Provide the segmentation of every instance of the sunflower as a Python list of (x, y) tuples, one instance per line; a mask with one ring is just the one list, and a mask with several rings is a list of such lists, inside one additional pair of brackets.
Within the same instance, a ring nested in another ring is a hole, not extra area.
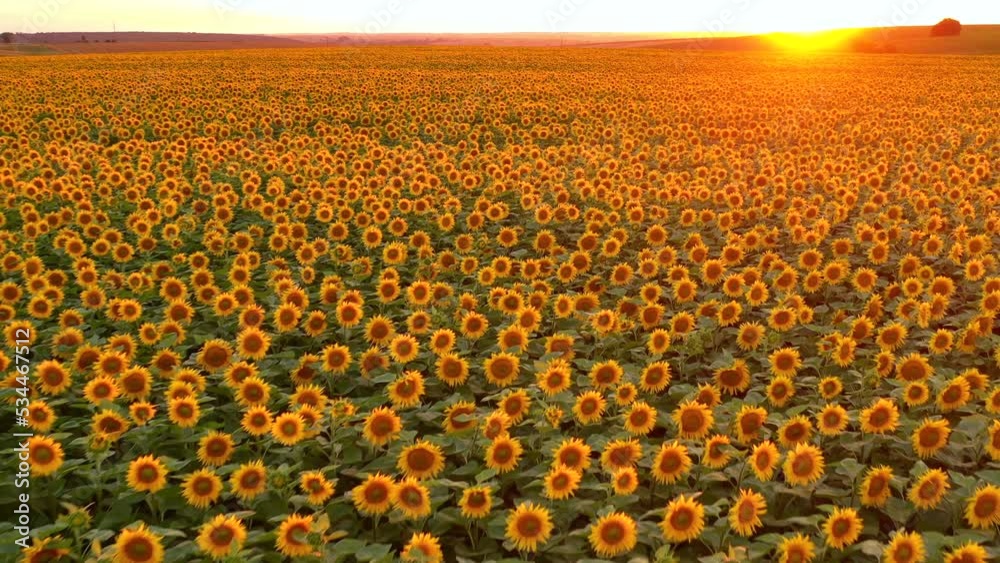
[(647, 342), (647, 349), (651, 355), (656, 355), (664, 354), (670, 347), (671, 339), (669, 331), (661, 328), (654, 329), (649, 335)]
[(362, 513), (370, 515), (377, 515), (388, 511), (391, 506), (395, 492), (396, 484), (392, 478), (378, 473), (370, 475), (360, 484), (353, 489), (351, 495), (356, 508)]
[(273, 316), (274, 325), (277, 331), (281, 333), (289, 332), (295, 329), (301, 319), (303, 312), (301, 308), (294, 303), (287, 302), (278, 306), (275, 310)]
[(465, 489), (459, 502), (459, 506), (462, 514), (465, 518), (474, 519), (481, 519), (489, 514), (493, 504), (492, 494), (491, 489), (487, 486), (473, 486)]
[(363, 308), (357, 303), (349, 301), (341, 301), (336, 308), (336, 316), (337, 322), (341, 327), (350, 328), (358, 325), (363, 320), (364, 314)]
[(577, 471), (582, 472), (589, 468), (591, 464), (591, 447), (578, 438), (570, 438), (562, 441), (553, 453), (554, 460), (553, 465), (561, 465)]
[(87, 401), (95, 405), (99, 405), (102, 401), (114, 401), (119, 393), (119, 387), (117, 381), (108, 376), (100, 375), (88, 381), (84, 388), (84, 396)]
[(750, 454), (749, 460), (753, 473), (762, 481), (766, 481), (770, 480), (780, 460), (780, 454), (775, 444), (770, 441), (765, 441), (754, 446)]
[(592, 548), (599, 557), (608, 558), (614, 557), (628, 552), (635, 548), (637, 541), (637, 527), (635, 521), (629, 516), (622, 512), (612, 512), (598, 518), (590, 527), (589, 540)]
[(863, 522), (854, 509), (845, 507), (836, 507), (824, 523), (823, 528), (826, 538), (826, 545), (841, 550), (857, 541), (863, 527)]
[(464, 337), (473, 340), (477, 339), (483, 335), (489, 327), (489, 323), (486, 317), (476, 312), (472, 311), (466, 313), (461, 319), (460, 329)]
[(934, 508), (940, 503), (950, 486), (950, 484), (946, 473), (939, 469), (930, 469), (922, 474), (911, 486), (906, 497), (920, 510), (928, 510)]
[(750, 370), (744, 360), (736, 359), (730, 367), (717, 368), (714, 372), (715, 381), (720, 390), (731, 395), (736, 395), (743, 392), (750, 386), (751, 382)]
[(615, 402), (621, 406), (626, 406), (632, 404), (638, 394), (638, 390), (635, 385), (629, 382), (626, 382), (619, 385), (615, 390)]
[(736, 435), (739, 442), (746, 443), (756, 440), (767, 419), (768, 411), (762, 407), (756, 407), (744, 404), (737, 415), (735, 427)]
[(214, 339), (205, 342), (197, 356), (197, 362), (207, 371), (215, 371), (223, 369), (232, 361), (233, 352), (231, 347), (226, 341), (219, 339)]
[(890, 399), (880, 398), (875, 401), (870, 407), (862, 410), (859, 416), (862, 432), (872, 434), (880, 434), (891, 433), (898, 427), (899, 415), (898, 409), (894, 401)]
[(476, 408), (476, 403), (469, 401), (459, 401), (445, 408), (443, 427), (448, 434), (470, 430), (476, 426), (476, 420), (475, 416)]
[(553, 527), (549, 511), (545, 508), (530, 502), (526, 502), (518, 505), (514, 510), (510, 511), (506, 519), (506, 528), (505, 537), (514, 544), (515, 548), (520, 551), (531, 552), (537, 551), (539, 545), (545, 543), (550, 537)]
[(409, 540), (403, 548), (400, 554), (401, 560), (405, 562), (438, 563), (442, 562), (444, 558), (438, 538), (430, 534), (426, 533), (414, 532)]
[(794, 377), (803, 364), (797, 349), (788, 347), (776, 350), (768, 356), (771, 372), (777, 376)]
[(237, 336), (237, 349), (241, 357), (249, 359), (258, 360), (265, 358), (269, 349), (271, 340), (266, 333), (255, 327), (246, 327)]
[(789, 452), (783, 466), (786, 481), (793, 485), (807, 485), (821, 478), (825, 467), (825, 461), (821, 451), (813, 445), (805, 443), (799, 443)]
[(261, 436), (270, 432), (273, 421), (272, 413), (266, 407), (259, 405), (248, 407), (242, 418), (241, 426), (247, 433), (253, 436)]
[(212, 431), (199, 440), (198, 458), (203, 464), (216, 466), (220, 466), (226, 463), (232, 454), (234, 449), (234, 445), (231, 435), (217, 431)]
[(779, 556), (778, 563), (809, 563), (815, 558), (815, 545), (809, 537), (801, 534), (798, 534), (792, 537), (782, 539), (778, 546), (777, 552)]
[(866, 474), (859, 488), (862, 506), (879, 507), (884, 506), (892, 491), (890, 487), (893, 475), (892, 470), (888, 466), (880, 465), (869, 469)]
[(990, 529), (1000, 524), (1000, 487), (993, 485), (986, 485), (978, 488), (975, 492), (967, 501), (964, 513), (966, 520), (973, 528), (982, 529)]
[(230, 477), (230, 485), (234, 495), (245, 501), (251, 500), (265, 491), (267, 484), (267, 471), (261, 459), (256, 461), (243, 464), (232, 473)]
[(236, 517), (219, 514), (203, 525), (197, 539), (199, 549), (214, 559), (222, 559), (238, 553), (247, 537), (246, 529), (240, 520)]
[(731, 458), (729, 451), (726, 447), (730, 445), (730, 440), (728, 436), (716, 434), (710, 437), (705, 441), (702, 459), (702, 464), (709, 468), (718, 469), (726, 466), (729, 462)]
[(309, 540), (309, 536), (312, 532), (313, 524), (313, 515), (303, 516), (296, 514), (291, 514), (283, 520), (277, 531), (275, 543), (276, 548), (283, 554), (289, 557), (295, 557), (309, 555), (314, 549)]
[(923, 540), (919, 533), (912, 532), (899, 531), (893, 535), (891, 542), (884, 549), (882, 555), (882, 561), (889, 563), (919, 563), (925, 561), (926, 554)]
[(437, 355), (440, 356), (451, 351), (455, 343), (456, 337), (455, 333), (451, 329), (437, 329), (431, 336), (430, 341), (431, 350)]
[(371, 412), (365, 419), (363, 430), (363, 436), (370, 443), (377, 446), (383, 445), (396, 438), (402, 429), (402, 422), (398, 415), (390, 408), (382, 407), (378, 407)]
[(544, 485), (544, 494), (547, 498), (555, 500), (563, 500), (574, 496), (579, 486), (582, 475), (575, 470), (564, 467), (566, 466), (557, 465), (549, 470), (543, 479)]
[(52, 427), (56, 420), (56, 416), (52, 408), (45, 402), (41, 400), (36, 400), (29, 403), (26, 419), (29, 427), (40, 432), (48, 432)]
[(64, 458), (63, 450), (61, 444), (53, 439), (46, 436), (32, 436), (27, 440), (28, 448), (28, 458), (33, 476), (44, 476), (52, 474), (62, 466)]
[(275, 440), (283, 445), (290, 446), (295, 444), (304, 439), (306, 426), (305, 421), (299, 412), (286, 412), (276, 416), (271, 426), (271, 433)]
[(139, 492), (149, 492), (154, 493), (166, 486), (166, 476), (168, 472), (165, 466), (159, 458), (155, 458), (151, 455), (146, 455), (135, 459), (130, 463), (127, 474), (127, 482), (132, 489)]
[(925, 404), (930, 399), (930, 390), (924, 382), (916, 381), (908, 384), (903, 391), (903, 397), (904, 401), (908, 406), (913, 407)]
[(829, 376), (823, 378), (820, 382), (818, 387), (820, 394), (824, 399), (829, 400), (839, 396), (843, 390), (843, 384), (840, 378), (835, 376)]
[(944, 563), (987, 563), (990, 557), (988, 553), (983, 547), (976, 543), (970, 541), (950, 551), (944, 558)]
[(316, 471), (309, 471), (303, 473), (300, 478), (300, 488), (306, 496), (309, 503), (315, 505), (322, 505), (334, 493), (334, 484), (326, 479), (322, 472)]
[(222, 490), (222, 481), (213, 471), (206, 469), (202, 469), (190, 474), (184, 481), (182, 485), (182, 493), (188, 504), (197, 508), (207, 508), (209, 505), (217, 500)]
[(669, 385), (672, 376), (670, 367), (668, 363), (664, 361), (655, 362), (646, 366), (640, 376), (639, 387), (642, 391), (653, 393), (658, 393), (664, 389)]
[(1000, 461), (1000, 420), (994, 420), (993, 423), (987, 432), (986, 450), (990, 457), (995, 461)]
[(935, 401), (939, 410), (944, 413), (950, 412), (964, 406), (970, 398), (971, 394), (971, 386), (968, 380), (962, 375), (958, 375), (951, 379), (944, 388), (940, 390)]
[(346, 346), (338, 344), (334, 344), (326, 347), (321, 351), (323, 370), (336, 375), (345, 373), (352, 361), (352, 358), (349, 350)]
[(395, 408), (406, 408), (416, 406), (420, 404), (421, 398), (424, 393), (424, 381), (422, 375), (416, 371), (407, 371), (387, 386), (387, 392), (390, 400)]
[(492, 440), (486, 451), (485, 458), (485, 462), (488, 467), (501, 473), (505, 473), (515, 469), (523, 452), (523, 448), (519, 440), (506, 435), (502, 435)]
[(482, 434), (491, 441), (499, 437), (506, 435), (512, 423), (509, 417), (501, 411), (497, 410), (487, 415), (481, 426)]
[(404, 447), (397, 460), (397, 467), (408, 477), (419, 479), (426, 479), (433, 478), (444, 469), (444, 456), (439, 446), (423, 439), (414, 444)]
[(161, 541), (161, 536), (155, 534), (148, 529), (145, 522), (134, 528), (122, 530), (115, 542), (116, 552), (113, 563), (159, 563), (163, 561), (164, 551)]
[(656, 425), (657, 410), (644, 402), (637, 402), (632, 404), (631, 408), (625, 415), (625, 430), (631, 434), (640, 436), (649, 434)]
[(386, 317), (379, 315), (375, 315), (365, 324), (365, 337), (371, 344), (380, 345), (388, 343), (396, 334), (395, 328), (392, 322)]
[(777, 407), (782, 407), (796, 394), (796, 388), (794, 382), (787, 376), (780, 375), (774, 377), (768, 385), (766, 389), (769, 403)]
[(921, 458), (925, 459), (932, 456), (947, 444), (948, 438), (951, 431), (947, 420), (925, 418), (921, 424), (914, 430), (910, 440), (914, 449)]
[(901, 324), (897, 322), (893, 322), (880, 329), (876, 337), (876, 342), (882, 350), (891, 352), (896, 350), (903, 345), (907, 337), (908, 333), (907, 329)]
[(468, 362), (457, 355), (451, 353), (447, 353), (440, 356), (436, 362), (436, 376), (451, 387), (454, 387), (463, 384), (468, 379), (469, 373)]
[(170, 421), (182, 428), (190, 428), (197, 424), (200, 414), (200, 409), (197, 401), (192, 397), (185, 397), (181, 398), (171, 399), (168, 405), (168, 414)]
[(604, 468), (612, 471), (624, 467), (634, 465), (642, 455), (642, 448), (638, 441), (634, 440), (612, 440), (607, 443), (601, 456), (601, 463)]
[(22, 561), (25, 563), (48, 563), (60, 561), (71, 552), (68, 548), (58, 546), (65, 544), (59, 535), (44, 538), (40, 540), (37, 538), (32, 538), (32, 545), (22, 551)]
[(684, 439), (701, 439), (705, 437), (711, 429), (714, 424), (714, 417), (710, 409), (695, 401), (688, 401), (680, 404), (672, 415), (673, 421), (677, 424), (679, 436)]
[(589, 372), (589, 377), (592, 385), (597, 389), (603, 391), (618, 384), (625, 372), (618, 363), (613, 360), (606, 361), (595, 363), (591, 368)]
[(664, 517), (660, 524), (664, 536), (669, 542), (678, 543), (689, 541), (698, 537), (704, 528), (704, 506), (692, 498), (681, 495), (670, 502), (665, 509)]
[(546, 395), (551, 396), (555, 395), (569, 388), (571, 384), (571, 370), (568, 362), (561, 359), (556, 359), (549, 362), (544, 370), (538, 371), (536, 376), (538, 386)]
[(141, 367), (133, 367), (124, 371), (119, 377), (118, 382), (118, 386), (126, 397), (130, 399), (145, 399), (151, 391), (152, 377), (148, 369)]
[(93, 415), (92, 432), (104, 439), (114, 441), (119, 439), (129, 428), (129, 421), (116, 412), (109, 409), (105, 409)]
[(396, 336), (389, 342), (389, 351), (392, 357), (397, 363), (402, 364), (408, 363), (416, 358), (419, 352), (419, 345), (417, 341), (414, 337), (406, 334)]
[(589, 424), (600, 421), (602, 419), (606, 406), (606, 401), (600, 393), (595, 391), (586, 391), (577, 396), (572, 410), (578, 421), (582, 424)]
[(757, 528), (763, 526), (760, 517), (766, 514), (767, 505), (763, 495), (748, 489), (740, 489), (739, 495), (729, 509), (729, 520), (730, 528), (738, 534), (745, 537), (751, 536)]
[(493, 384), (502, 387), (507, 387), (515, 382), (520, 372), (520, 365), (518, 357), (504, 352), (498, 352), (490, 356), (484, 363), (484, 368), (488, 381)]
[(627, 495), (633, 493), (638, 486), (638, 476), (635, 468), (630, 466), (616, 471), (612, 473), (611, 481), (614, 492), (618, 495)]
[(839, 405), (831, 403), (826, 405), (816, 416), (817, 425), (821, 434), (825, 436), (834, 436), (839, 434), (845, 430), (849, 421), (847, 411)]
[(428, 489), (415, 479), (408, 477), (397, 483), (393, 490), (392, 503), (406, 518), (413, 519), (418, 519), (428, 516), (431, 512), (430, 493)]
[(45, 360), (38, 365), (35, 369), (35, 373), (40, 383), (40, 391), (45, 394), (50, 395), (59, 395), (68, 389), (72, 382), (72, 374), (58, 360)]
[(528, 412), (531, 404), (531, 400), (526, 391), (522, 389), (509, 392), (502, 398), (498, 404), (498, 409), (509, 417), (512, 424), (517, 424), (522, 420)]
[(778, 307), (771, 310), (768, 317), (768, 325), (774, 330), (780, 332), (786, 332), (790, 330), (795, 326), (797, 318), (795, 309), (787, 307)]
[(931, 354), (937, 355), (941, 355), (945, 354), (951, 350), (953, 345), (954, 339), (953, 333), (946, 329), (937, 329), (930, 338), (927, 347)]

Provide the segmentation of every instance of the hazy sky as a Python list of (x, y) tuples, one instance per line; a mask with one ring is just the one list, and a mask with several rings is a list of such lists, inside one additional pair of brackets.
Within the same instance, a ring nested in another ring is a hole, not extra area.
[(178, 31), (243, 33), (422, 32), (592, 32), (596, 31), (728, 33), (813, 30), (846, 27), (932, 24), (948, 16), (965, 23), (1000, 23), (1000, 0), (501, 0), (205, 0), (0, 0), (0, 31), (111, 31), (114, 24), (119, 31)]

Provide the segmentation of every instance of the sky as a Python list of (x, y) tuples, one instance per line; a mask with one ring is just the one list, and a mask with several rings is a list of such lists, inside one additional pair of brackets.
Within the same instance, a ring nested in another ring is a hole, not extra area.
[(492, 0), (0, 0), (0, 31), (30, 32), (95, 31), (155, 31), (270, 34), (313, 33), (491, 33), (514, 32), (626, 32), (661, 33), (694, 32), (713, 35), (783, 31), (811, 31), (848, 27), (876, 27), (906, 25), (929, 25), (949, 16), (965, 24), (1000, 23), (1000, 1), (992, 0)]

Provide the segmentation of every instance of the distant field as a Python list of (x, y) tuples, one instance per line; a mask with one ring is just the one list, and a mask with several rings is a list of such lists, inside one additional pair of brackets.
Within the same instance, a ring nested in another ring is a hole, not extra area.
[[(453, 563), (997, 563), (1000, 558), (1000, 153), (997, 115), (1000, 57), (604, 49), (393, 46), (0, 58), (0, 411), (0, 424), (29, 434), (20, 473), (30, 473), (31, 546), (18, 557), (14, 521), (0, 516), (0, 562), (175, 563)], [(17, 515), (20, 486), (0, 478), (0, 514)], [(14, 475), (15, 438), (7, 436), (5, 468)]]
[[(641, 48), (719, 51), (767, 51), (782, 50), (796, 43), (795, 34), (782, 34), (742, 36), (730, 34), (707, 36), (703, 34), (543, 33), (465, 34), (376, 34), (340, 33), (272, 36), (224, 34), (123, 32), (119, 33), (51, 33), (19, 36), (20, 45), (0, 47), (0, 53), (42, 54), (107, 53), (306, 47), (443, 46), (544, 47)], [(875, 29), (860, 29), (847, 41), (826, 46), (824, 50), (891, 52), (915, 54), (1000, 54), (1000, 25), (963, 26), (961, 35), (954, 37), (931, 37), (928, 26)]]

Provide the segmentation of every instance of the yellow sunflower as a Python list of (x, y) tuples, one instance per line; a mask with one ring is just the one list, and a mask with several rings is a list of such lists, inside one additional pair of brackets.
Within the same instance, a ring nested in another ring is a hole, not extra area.
[(670, 502), (665, 509), (664, 517), (660, 524), (664, 536), (669, 542), (680, 543), (692, 540), (699, 537), (704, 527), (704, 508), (702, 504), (695, 500), (684, 495), (680, 495)]
[(729, 514), (729, 520), (730, 528), (738, 534), (745, 537), (753, 535), (754, 531), (763, 525), (760, 517), (766, 514), (767, 505), (763, 495), (748, 489), (741, 489), (737, 498), (730, 507)]
[(220, 514), (203, 525), (197, 539), (199, 549), (214, 559), (222, 559), (238, 553), (247, 537), (246, 528), (238, 518)]
[(840, 550), (855, 543), (860, 535), (863, 527), (863, 522), (854, 509), (845, 507), (836, 507), (824, 523), (823, 528), (826, 537), (825, 541), (828, 546)]
[(545, 508), (526, 501), (518, 505), (514, 510), (510, 511), (506, 519), (506, 530), (505, 537), (512, 542), (517, 550), (527, 552), (536, 552), (540, 544), (544, 544), (550, 537), (553, 527), (549, 511)]
[(629, 516), (622, 512), (612, 512), (598, 518), (590, 527), (589, 540), (592, 548), (599, 557), (610, 558), (629, 552), (636, 547), (637, 539), (637, 527), (635, 521)]
[(122, 530), (115, 543), (116, 549), (114, 563), (159, 563), (163, 561), (164, 551), (161, 541), (161, 537), (148, 529), (145, 522), (134, 528)]

